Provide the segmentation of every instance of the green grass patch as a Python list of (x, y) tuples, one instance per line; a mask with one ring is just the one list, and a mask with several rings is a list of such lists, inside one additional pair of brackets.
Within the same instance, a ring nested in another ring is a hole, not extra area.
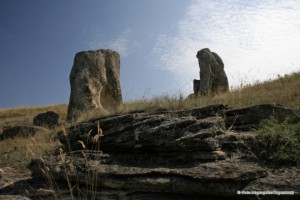
[(295, 164), (300, 165), (300, 123), (294, 124), (280, 123), (276, 120), (272, 118), (272, 119), (262, 121), (259, 129), (257, 133), (256, 143), (256, 151), (259, 157), (264, 160), (269, 161), (273, 163), (282, 165), (283, 164)]

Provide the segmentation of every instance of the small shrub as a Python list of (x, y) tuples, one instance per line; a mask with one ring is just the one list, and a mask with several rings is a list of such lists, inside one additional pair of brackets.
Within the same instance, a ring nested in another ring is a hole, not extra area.
[(276, 120), (272, 118), (272, 119), (262, 121), (259, 128), (256, 140), (256, 152), (259, 158), (268, 161), (270, 161), (276, 164), (298, 164), (299, 166), (300, 160), (300, 123), (296, 124), (280, 123)]

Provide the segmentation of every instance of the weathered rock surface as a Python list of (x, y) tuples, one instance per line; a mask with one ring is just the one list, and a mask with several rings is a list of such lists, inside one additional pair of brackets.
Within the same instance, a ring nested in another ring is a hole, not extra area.
[(285, 106), (277, 104), (262, 104), (264, 105), (259, 105), (246, 108), (229, 110), (225, 112), (226, 124), (227, 127), (230, 127), (235, 130), (243, 130), (243, 131), (247, 130), (256, 129), (261, 121), (266, 119), (270, 119), (272, 117), (280, 122), (296, 123), (300, 122), (300, 115), (293, 110)]
[[(282, 190), (295, 192), (293, 196), (280, 195), (280, 199), (298, 198), (300, 192), (299, 187), (300, 183), (299, 168), (283, 168), (278, 170), (263, 164), (252, 150), (251, 145), (255, 140), (255, 132), (237, 132), (233, 129), (242, 130), (241, 126), (249, 126), (255, 129), (260, 121), (271, 116), (283, 120), (288, 119), (292, 122), (298, 122), (300, 116), (290, 109), (279, 105), (269, 104), (242, 109), (230, 109), (224, 105), (216, 105), (188, 110), (172, 112), (162, 112), (145, 113), (141, 112), (105, 117), (79, 124), (69, 128), (64, 132), (58, 132), (57, 137), (65, 146), (66, 153), (55, 156), (40, 158), (33, 158), (28, 167), (33, 172), (33, 177), (38, 178), (45, 176), (58, 183), (60, 189), (65, 191), (69, 182), (79, 198), (89, 198), (93, 195), (100, 199), (210, 199), (222, 197), (245, 199), (258, 198), (254, 196), (238, 195), (238, 191), (274, 191)], [(259, 196), (260, 199), (276, 199), (276, 195)], [(257, 113), (257, 107), (264, 111)], [(231, 129), (226, 128), (226, 124), (230, 125)], [(93, 191), (84, 188), (93, 188)], [(255, 115), (255, 120), (250, 118)], [(270, 113), (265, 115), (261, 113)]]
[(120, 57), (118, 53), (114, 51), (101, 49), (96, 51), (84, 51), (76, 54), (70, 76), (71, 91), (67, 119), (70, 121), (76, 120), (80, 113), (97, 109), (103, 112), (107, 112), (105, 109), (118, 106), (122, 101), (122, 96), (120, 84)]
[(217, 53), (213, 52), (212, 52), (207, 48), (201, 49), (203, 50), (198, 51), (196, 56), (198, 60), (200, 71), (200, 80), (196, 80), (196, 78), (193, 82), (194, 88), (194, 94), (197, 95), (206, 95), (211, 92), (215, 92), (228, 91), (229, 89), (228, 79), (224, 70), (224, 64), (222, 60), (218, 55)]
[[(98, 146), (101, 145), (101, 150), (108, 153), (125, 153), (144, 152), (153, 153), (157, 155), (161, 154), (172, 153), (172, 159), (185, 159), (188, 155), (197, 157), (201, 156), (211, 159), (224, 158), (224, 155), (218, 151), (219, 145), (214, 139), (215, 135), (224, 134), (225, 124), (222, 118), (217, 115), (222, 113), (226, 106), (222, 105), (215, 105), (199, 109), (195, 109), (186, 111), (172, 112), (162, 112), (149, 114), (141, 113), (136, 113), (104, 118), (81, 124), (68, 129), (68, 137), (66, 138), (63, 131), (58, 133), (58, 139), (67, 146), (69, 142), (72, 150), (78, 150), (82, 149), (82, 145), (78, 141), (84, 142), (87, 149), (98, 149)], [(100, 134), (100, 141), (95, 139)], [(198, 153), (200, 151), (203, 153)]]
[[(12, 184), (18, 181), (23, 180), (27, 178), (30, 178), (30, 176), (26, 175), (23, 173), (19, 173), (14, 169), (10, 167), (5, 167), (0, 170), (1, 171), (2, 169), (2, 176), (0, 178), (0, 188), (6, 188), (6, 186), (8, 190), (9, 186), (11, 190), (14, 188), (10, 187), (11, 185)], [(0, 190), (0, 198), (3, 194), (7, 194), (8, 196), (8, 193), (3, 191), (4, 190)], [(18, 173), (18, 177), (17, 175)], [(15, 194), (17, 194), (16, 192)]]
[[(165, 111), (159, 111), (150, 113), (136, 112), (121, 115), (109, 116), (76, 125), (58, 133), (56, 137), (65, 145), (58, 155), (33, 158), (28, 167), (32, 173), (32, 178), (25, 173), (18, 178), (10, 168), (4, 168), (0, 181), (0, 197), (6, 199), (93, 199), (155, 199), (217, 199), (221, 197), (226, 199), (298, 199), (300, 194), (300, 170), (295, 167), (276, 167), (264, 164), (252, 149), (252, 144), (255, 144), (256, 138), (255, 130), (261, 121), (270, 117), (291, 123), (296, 123), (300, 121), (299, 114), (284, 106), (273, 104), (262, 105), (239, 109), (233, 109), (221, 104), (196, 109), (169, 112)], [(276, 191), (293, 191), (294, 195), (240, 195), (237, 191)], [(71, 197), (70, 186), (75, 197)]]
[[(116, 159), (100, 153), (97, 159), (91, 159), (87, 153), (85, 156), (68, 156), (64, 158), (68, 164), (65, 169), (62, 163), (60, 157), (53, 157), (47, 160), (39, 158), (34, 158), (29, 166), (35, 175), (41, 175), (46, 166), (57, 182), (65, 181), (65, 174), (69, 174), (69, 179), (73, 181), (79, 180), (79, 184), (83, 184), (89, 182), (96, 185), (101, 188), (108, 188), (123, 191), (126, 195), (130, 196), (136, 193), (148, 193), (149, 196), (151, 193), (162, 194), (174, 194), (190, 196), (197, 196), (210, 195), (221, 196), (236, 195), (236, 191), (241, 190), (252, 181), (267, 176), (267, 171), (261, 167), (255, 164), (246, 162), (242, 162), (238, 164), (227, 162), (212, 162), (204, 163), (196, 162), (191, 166), (180, 166), (164, 164), (156, 165), (145, 165), (142, 163), (138, 165), (130, 165), (124, 160), (120, 162)], [(87, 172), (91, 172), (91, 176), (87, 176)]]
[(49, 128), (53, 128), (53, 127), (58, 125), (59, 123), (59, 114), (53, 111), (49, 111), (47, 112), (38, 114), (38, 115), (33, 118), (33, 124), (37, 126), (45, 126)]
[(31, 200), (29, 198), (19, 195), (0, 195), (0, 200)]
[(2, 134), (0, 134), (0, 139), (11, 138), (13, 138), (17, 136), (26, 137), (33, 136), (39, 132), (47, 131), (48, 129), (42, 127), (36, 126), (30, 126), (25, 125), (21, 126), (16, 126), (7, 128), (3, 130)]

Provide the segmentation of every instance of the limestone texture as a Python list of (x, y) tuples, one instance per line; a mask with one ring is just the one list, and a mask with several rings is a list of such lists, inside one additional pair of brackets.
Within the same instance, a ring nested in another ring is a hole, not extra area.
[(94, 51), (85, 51), (77, 53), (74, 59), (74, 63), (71, 71), (70, 78), (71, 91), (68, 110), (67, 119), (70, 121), (74, 121), (84, 112), (88, 112), (94, 110), (98, 110), (101, 112), (107, 112), (107, 109), (112, 109), (117, 107), (122, 101), (122, 96), (120, 82), (120, 57), (118, 53), (108, 49), (107, 50), (102, 49)]
[(212, 52), (207, 48), (205, 48), (199, 51), (198, 51), (196, 56), (198, 60), (200, 71), (200, 80), (195, 79), (193, 83), (194, 85), (194, 94), (199, 95), (206, 95), (212, 92), (213, 93), (217, 92), (228, 91), (229, 90), (229, 86), (227, 76), (224, 69), (224, 64), (222, 60), (217, 53), (213, 52)]
[[(34, 157), (28, 167), (32, 172), (33, 179), (43, 178), (47, 170), (46, 178), (59, 184), (59, 191), (65, 191), (69, 181), (74, 189), (74, 193), (78, 199), (88, 199), (94, 197), (98, 199), (218, 199), (276, 199), (277, 195), (252, 195), (246, 196), (240, 195), (239, 191), (294, 191), (293, 195), (280, 195), (280, 199), (299, 198), (300, 178), (299, 170), (295, 167), (283, 167), (279, 169), (266, 165), (260, 157), (259, 152), (255, 151), (256, 138), (255, 129), (262, 120), (273, 117), (279, 120), (288, 119), (287, 123), (299, 123), (300, 115), (285, 106), (274, 104), (261, 105), (240, 109), (233, 109), (221, 104), (194, 109), (174, 111), (154, 111), (150, 112), (138, 111), (125, 114), (104, 117), (78, 124), (69, 128), (64, 132), (58, 132), (55, 139), (60, 141), (62, 145), (59, 156)], [(92, 191), (82, 189), (93, 187)]]

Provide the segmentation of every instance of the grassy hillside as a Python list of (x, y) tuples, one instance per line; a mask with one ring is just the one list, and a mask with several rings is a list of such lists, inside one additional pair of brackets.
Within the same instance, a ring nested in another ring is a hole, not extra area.
[(171, 97), (167, 96), (154, 98), (151, 100), (142, 100), (126, 103), (120, 108), (119, 112), (126, 112), (131, 111), (137, 109), (168, 109), (181, 109), (197, 107), (201, 107), (214, 104), (218, 104), (220, 103), (229, 105), (230, 107), (239, 108), (260, 104), (274, 103), (281, 104), (288, 106), (300, 112), (300, 72), (283, 77), (278, 77), (278, 79), (274, 80), (267, 81), (262, 83), (257, 83), (253, 85), (239, 86), (241, 87), (230, 92), (223, 93), (217, 94), (212, 94), (204, 97), (196, 98), (191, 98), (183, 99), (180, 94), (176, 97)]
[[(148, 111), (160, 109), (171, 109), (169, 110), (186, 109), (196, 107), (201, 107), (209, 105), (221, 103), (229, 105), (231, 107), (238, 108), (250, 106), (259, 104), (274, 103), (282, 104), (291, 107), (300, 113), (300, 72), (283, 77), (278, 77), (278, 79), (252, 85), (241, 86), (233, 91), (219, 94), (213, 94), (203, 97), (191, 99), (183, 99), (181, 95), (175, 96), (166, 96), (156, 97), (150, 100), (144, 99), (125, 103), (116, 110), (111, 112), (111, 114), (120, 113), (124, 113), (136, 110), (144, 110)], [(20, 124), (31, 124), (33, 117), (39, 113), (51, 110), (59, 113), (61, 121), (65, 122), (67, 111), (67, 104), (57, 104), (59, 105), (54, 105), (34, 107), (24, 107), (9, 109), (0, 109), (0, 131), (5, 127)], [(100, 113), (90, 113), (83, 116), (79, 121), (84, 121), (89, 118), (93, 118), (102, 114)]]
[(31, 107), (22, 107), (7, 109), (0, 109), (0, 132), (3, 128), (16, 125), (32, 125), (33, 118), (38, 114), (44, 112), (49, 111), (53, 111), (57, 112), (60, 116), (61, 120), (66, 118), (67, 108), (68, 104), (58, 104), (56, 105), (41, 106)]
[[(278, 77), (278, 79), (252, 85), (241, 86), (241, 87), (233, 91), (219, 94), (212, 94), (205, 97), (184, 99), (180, 94), (174, 97), (166, 96), (154, 98), (150, 100), (141, 99), (141, 100), (125, 103), (116, 110), (111, 113), (124, 113), (137, 110), (153, 111), (159, 109), (167, 109), (171, 110), (186, 109), (196, 107), (201, 107), (209, 105), (221, 103), (229, 105), (230, 107), (239, 108), (260, 104), (275, 103), (286, 105), (300, 113), (300, 72), (283, 77)], [(42, 155), (52, 152), (56, 144), (53, 142), (49, 142), (52, 135), (62, 127), (58, 127), (53, 130), (37, 135), (33, 138), (23, 138), (7, 139), (0, 142), (0, 167), (10, 166), (23, 171), (33, 155)], [(33, 117), (39, 113), (51, 110), (59, 113), (62, 123), (66, 125), (65, 121), (67, 110), (67, 104), (62, 104), (56, 105), (34, 107), (26, 107), (10, 109), (0, 109), (0, 133), (4, 127), (24, 124), (28, 125), (32, 124)], [(89, 113), (80, 118), (79, 121), (83, 121), (97, 117), (102, 114), (96, 113)]]

